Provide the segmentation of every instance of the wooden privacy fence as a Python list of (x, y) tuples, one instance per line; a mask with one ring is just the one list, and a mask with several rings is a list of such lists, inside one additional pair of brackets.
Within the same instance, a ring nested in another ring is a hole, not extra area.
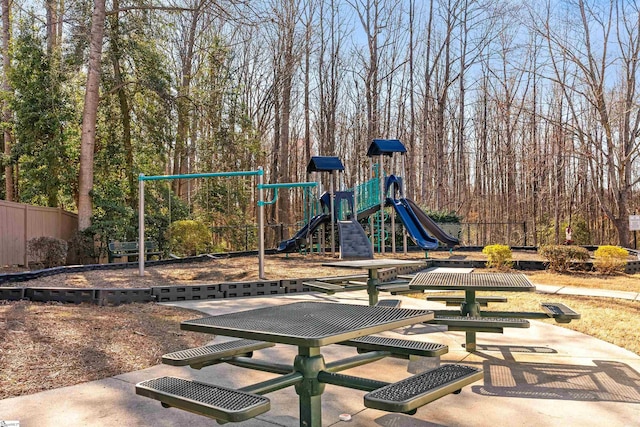
[(27, 243), (30, 238), (45, 236), (59, 238), (67, 241), (71, 239), (78, 226), (78, 219), (76, 214), (65, 211), (61, 209), (28, 205), (0, 200), (0, 265), (28, 265)]

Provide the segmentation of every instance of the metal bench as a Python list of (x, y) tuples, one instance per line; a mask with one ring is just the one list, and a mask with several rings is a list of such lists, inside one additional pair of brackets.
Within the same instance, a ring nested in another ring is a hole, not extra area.
[(555, 319), (557, 323), (569, 323), (573, 320), (581, 318), (581, 315), (562, 303), (554, 303), (544, 302), (546, 303), (541, 303), (542, 309), (546, 312), (548, 316)]
[[(122, 258), (126, 257), (128, 262), (130, 257), (136, 257), (140, 255), (139, 248), (139, 242), (121, 242), (113, 241), (108, 243), (107, 249), (108, 253), (108, 262), (112, 264), (115, 259)], [(153, 256), (159, 256), (163, 253), (158, 250), (158, 244), (153, 241), (145, 241), (144, 246), (146, 259), (148, 260)]]
[(356, 285), (351, 285), (347, 283), (342, 285), (334, 283), (330, 283), (318, 280), (314, 280), (310, 281), (304, 281), (303, 285), (307, 286), (312, 289), (327, 293), (328, 295), (332, 295), (336, 292), (347, 291), (362, 290), (367, 288), (366, 284)]
[(337, 283), (347, 282), (351, 280), (360, 280), (364, 279), (366, 282), (367, 276), (367, 274), (356, 274), (352, 275), (334, 276), (318, 278), (318, 279), (324, 282)]
[[(493, 310), (484, 312), (485, 316), (490, 316), (504, 318), (537, 319), (542, 320), (552, 318), (558, 323), (569, 323), (573, 320), (580, 319), (581, 315), (562, 303), (556, 303), (546, 302), (541, 304), (543, 312), (522, 312), (500, 311), (495, 311)], [(445, 310), (436, 311), (436, 317), (457, 314), (457, 312)]]
[[(456, 296), (451, 295), (447, 296), (427, 296), (426, 299), (430, 301), (436, 301), (445, 302), (447, 306), (452, 306), (459, 305), (465, 302), (465, 296)], [(489, 303), (503, 302), (507, 302), (507, 298), (500, 296), (480, 296), (475, 298), (478, 304), (483, 307), (487, 307)]]
[(481, 316), (470, 316), (448, 315), (438, 314), (436, 311), (435, 318), (428, 323), (435, 324), (447, 325), (449, 330), (454, 331), (494, 332), (498, 333), (502, 333), (504, 328), (530, 328), (529, 320), (518, 318), (487, 317)]
[(395, 308), (400, 308), (402, 303), (402, 301), (397, 299), (385, 299), (383, 300), (379, 300), (376, 306), (380, 307)]
[(316, 280), (312, 281), (304, 281), (302, 285), (307, 286), (312, 289), (327, 293), (328, 295), (332, 295), (336, 292), (344, 290), (344, 286), (339, 285), (321, 281)]
[(220, 420), (230, 422), (237, 422), (247, 420), (270, 410), (270, 400), (264, 396), (200, 382), (171, 377), (161, 377), (136, 384), (136, 394), (161, 401), (163, 407), (173, 407)]
[(377, 287), (379, 291), (386, 292), (390, 292), (391, 295), (412, 294), (419, 293), (422, 291), (410, 290), (408, 282), (394, 282), (396, 283), (390, 282), (392, 283), (386, 283), (382, 284)]
[(162, 356), (162, 363), (174, 366), (190, 366), (191, 368), (198, 369), (218, 363), (225, 358), (241, 355), (251, 357), (253, 351), (274, 346), (276, 344), (261, 341), (245, 339), (240, 339), (212, 345), (183, 350), (166, 354)]
[(452, 393), (459, 393), (464, 386), (483, 379), (483, 373), (482, 369), (462, 365), (453, 364), (442, 366), (388, 385), (367, 393), (364, 397), (365, 407), (391, 412), (409, 413), (426, 404)]
[(408, 359), (412, 355), (416, 356), (435, 357), (448, 353), (448, 346), (443, 344), (391, 338), (370, 335), (338, 343), (341, 345), (356, 347), (359, 353), (364, 353), (372, 351), (389, 351), (393, 357)]

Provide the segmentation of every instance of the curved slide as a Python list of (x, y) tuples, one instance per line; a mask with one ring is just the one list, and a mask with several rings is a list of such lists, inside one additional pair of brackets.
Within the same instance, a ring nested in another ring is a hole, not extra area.
[(409, 203), (405, 203), (405, 199), (396, 200), (396, 199), (387, 198), (387, 204), (392, 205), (407, 231), (412, 240), (423, 250), (430, 250), (438, 247), (438, 240), (429, 235), (420, 222)]
[(459, 245), (459, 240), (447, 233), (440, 227), (421, 209), (410, 199), (401, 199), (404, 203), (411, 207), (417, 218), (423, 227), (440, 241), (450, 247), (457, 245)]
[(314, 232), (322, 224), (330, 221), (330, 214), (323, 213), (316, 216), (312, 217), (310, 221), (306, 224), (290, 239), (282, 241), (279, 245), (277, 249), (278, 252), (294, 252), (301, 248), (305, 242), (308, 235)]

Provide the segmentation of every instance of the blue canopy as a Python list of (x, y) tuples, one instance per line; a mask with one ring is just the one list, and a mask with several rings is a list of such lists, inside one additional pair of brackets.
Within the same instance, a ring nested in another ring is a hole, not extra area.
[(310, 161), (307, 167), (307, 173), (314, 172), (321, 172), (342, 171), (345, 169), (341, 161), (338, 157), (324, 156), (313, 156)]
[(385, 139), (374, 139), (368, 149), (367, 154), (368, 157), (383, 155), (391, 156), (395, 153), (403, 153), (407, 152), (405, 147), (400, 140), (394, 139), (387, 140)]

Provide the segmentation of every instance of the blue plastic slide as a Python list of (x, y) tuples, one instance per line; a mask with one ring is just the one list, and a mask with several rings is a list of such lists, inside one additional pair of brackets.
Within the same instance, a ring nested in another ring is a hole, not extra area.
[(440, 241), (450, 247), (459, 245), (459, 240), (447, 233), (436, 223), (410, 199), (400, 199), (404, 204), (411, 207), (416, 217), (424, 228), (424, 229), (430, 233)]
[(330, 221), (330, 214), (324, 213), (316, 216), (312, 217), (310, 221), (297, 232), (291, 239), (282, 241), (279, 245), (277, 249), (278, 252), (294, 252), (304, 247), (306, 243), (307, 236), (312, 233), (321, 225)]
[(405, 227), (410, 238), (423, 250), (430, 250), (438, 247), (438, 240), (428, 234), (419, 221), (409, 204), (403, 202), (405, 199), (398, 200), (387, 198), (387, 204), (392, 205), (394, 208), (401, 221)]

